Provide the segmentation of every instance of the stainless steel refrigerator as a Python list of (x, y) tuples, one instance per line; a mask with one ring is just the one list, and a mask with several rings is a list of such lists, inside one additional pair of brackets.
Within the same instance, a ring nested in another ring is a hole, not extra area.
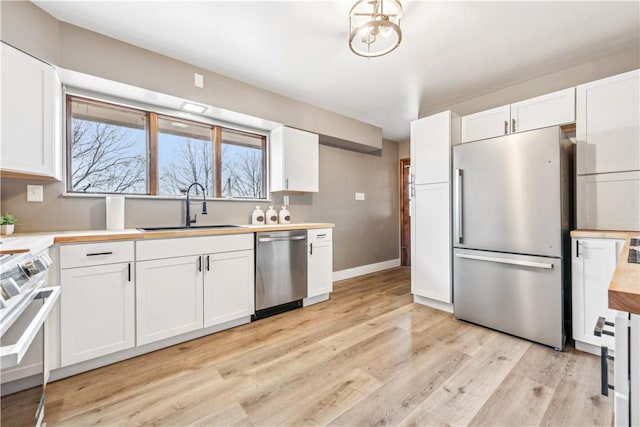
[(456, 318), (471, 322), (547, 345), (562, 350), (566, 339), (564, 323), (569, 314), (569, 229), (572, 218), (572, 186), (573, 144), (565, 138), (559, 126), (457, 145), (453, 149), (454, 179), (454, 254), (453, 261), (454, 309)]

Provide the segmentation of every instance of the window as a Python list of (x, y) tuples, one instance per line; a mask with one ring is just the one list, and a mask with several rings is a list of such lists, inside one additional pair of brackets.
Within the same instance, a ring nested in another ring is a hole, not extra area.
[[(165, 196), (181, 196), (192, 182), (198, 182), (205, 188), (207, 196), (231, 198), (265, 198), (266, 137), (262, 135), (119, 106), (72, 96), (67, 96), (68, 123), (67, 144), (68, 149), (67, 178), (67, 191), (74, 193), (104, 193), (143, 194)], [(195, 187), (194, 192), (199, 193), (200, 189)]]
[(147, 159), (146, 114), (137, 111), (121, 108), (113, 108), (106, 105), (73, 99), (70, 105), (69, 149), (68, 153), (69, 163), (68, 190), (76, 192), (124, 193), (147, 194)]

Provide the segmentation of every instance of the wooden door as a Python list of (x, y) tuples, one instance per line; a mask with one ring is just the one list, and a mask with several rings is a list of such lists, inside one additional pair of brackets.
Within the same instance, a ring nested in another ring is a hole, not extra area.
[(401, 260), (401, 266), (411, 266), (411, 229), (410, 206), (410, 195), (411, 187), (410, 178), (411, 174), (410, 159), (406, 158), (400, 160), (401, 176)]

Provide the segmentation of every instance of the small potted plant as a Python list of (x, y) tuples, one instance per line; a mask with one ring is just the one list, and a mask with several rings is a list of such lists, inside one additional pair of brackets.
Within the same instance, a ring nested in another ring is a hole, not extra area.
[(15, 225), (17, 221), (16, 217), (12, 214), (8, 213), (6, 214), (0, 215), (0, 234), (5, 235), (9, 235), (13, 234)]

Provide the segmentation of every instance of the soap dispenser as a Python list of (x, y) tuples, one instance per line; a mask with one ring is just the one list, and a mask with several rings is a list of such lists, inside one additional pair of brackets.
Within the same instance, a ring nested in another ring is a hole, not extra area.
[(252, 213), (252, 224), (255, 225), (261, 225), (265, 224), (265, 215), (263, 211), (261, 210), (260, 206), (256, 206), (253, 212)]
[(277, 224), (278, 222), (278, 216), (277, 212), (273, 209), (273, 206), (269, 206), (269, 208), (266, 213), (266, 224), (271, 225)]
[(286, 206), (283, 206), (279, 213), (279, 223), (282, 224), (289, 224), (291, 221), (290, 213)]

